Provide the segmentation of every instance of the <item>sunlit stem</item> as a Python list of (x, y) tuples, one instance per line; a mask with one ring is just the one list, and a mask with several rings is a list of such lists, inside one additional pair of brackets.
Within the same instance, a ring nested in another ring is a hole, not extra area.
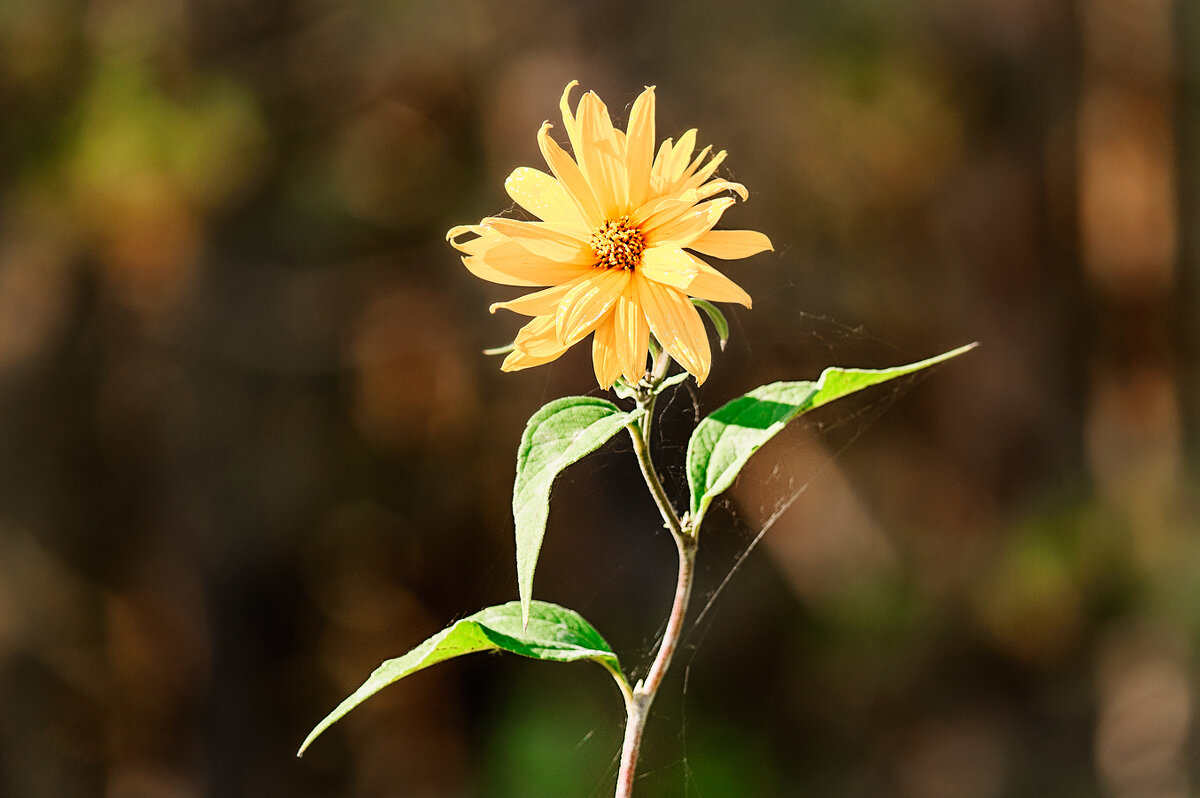
[[(643, 476), (677, 547), (679, 567), (674, 600), (660, 647), (645, 679), (637, 683), (626, 697), (627, 720), (615, 798), (630, 798), (644, 730), (651, 706), (668, 669), (679, 642), (691, 594), (698, 530), (680, 518), (669, 502), (649, 453), (649, 431), (655, 396), (652, 389), (638, 398), (639, 407), (647, 411), (645, 416), (628, 427)], [(664, 351), (656, 355), (650, 378), (651, 386), (656, 387), (664, 378), (670, 362)]]
[(658, 350), (650, 373), (639, 386), (637, 401), (638, 407), (645, 411), (641, 417), (627, 427), (643, 477), (666, 525), (677, 538), (686, 535), (682, 522), (670, 503), (654, 465), (649, 451), (651, 427), (656, 399), (655, 390), (664, 378), (670, 364), (670, 356), (662, 350)]
[(671, 612), (659, 651), (646, 678), (634, 686), (631, 699), (627, 700), (627, 720), (615, 798), (630, 798), (644, 729), (652, 703), (669, 667), (680, 638), (691, 592), (697, 539), (693, 535), (675, 536), (679, 558), (679, 570), (674, 600)]
[[(645, 411), (641, 424), (642, 436), (645, 447), (649, 447), (651, 429), (658, 388), (665, 378), (672, 362), (671, 356), (651, 336), (650, 347), (653, 359), (651, 367), (636, 387), (636, 400), (639, 407)], [(648, 468), (643, 464), (642, 469), (648, 484), (653, 480), (657, 483), (657, 476), (653, 474), (653, 467)], [(639, 454), (639, 463), (650, 463), (648, 455)], [(664, 510), (664, 519), (670, 525), (667, 514)], [(651, 491), (656, 490), (651, 485)], [(656, 502), (659, 497), (656, 493)], [(662, 502), (659, 509), (663, 508)]]
[(651, 381), (656, 386), (663, 381), (672, 361), (670, 356), (660, 347), (656, 352), (651, 371)]
[(648, 416), (627, 426), (639, 464), (648, 488), (659, 510), (665, 524), (676, 538), (686, 536), (682, 522), (671, 505), (650, 457), (646, 439), (649, 431)]

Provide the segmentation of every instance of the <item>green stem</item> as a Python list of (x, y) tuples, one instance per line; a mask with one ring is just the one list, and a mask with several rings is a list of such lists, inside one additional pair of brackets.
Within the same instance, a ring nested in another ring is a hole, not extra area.
[[(685, 535), (681, 520), (671, 505), (650, 457), (648, 443), (649, 427), (649, 414), (627, 426), (641, 471), (652, 496), (666, 525), (675, 537), (681, 537)], [(648, 411), (652, 413), (654, 401), (652, 396), (648, 403)]]
[(640, 385), (636, 401), (639, 408), (645, 411), (640, 419), (627, 427), (631, 437), (640, 469), (666, 525), (676, 537), (684, 535), (684, 529), (679, 517), (671, 505), (654, 466), (649, 452), (651, 431), (658, 387), (665, 378), (671, 363), (671, 357), (659, 347), (656, 352), (651, 368)]
[(634, 699), (632, 689), (623, 672), (619, 669), (607, 663), (601, 663), (614, 679), (623, 697), (627, 709)]
[(660, 648), (646, 678), (635, 686), (630, 697), (626, 699), (627, 718), (615, 798), (630, 798), (643, 734), (649, 711), (677, 649), (686, 615), (692, 587), (697, 539), (693, 535), (675, 536), (679, 558), (679, 570), (674, 601)]
[[(654, 403), (654, 395), (652, 389), (647, 396), (639, 400), (639, 405), (648, 412), (643, 418), (628, 427), (639, 464), (647, 485), (676, 544), (679, 566), (675, 596), (661, 644), (646, 678), (638, 683), (626, 697), (627, 720), (615, 798), (630, 798), (644, 730), (651, 706), (668, 669), (679, 642), (691, 593), (697, 544), (697, 529), (684, 523), (670, 504), (649, 452), (649, 432)], [(668, 366), (656, 359), (653, 379), (661, 382)]]

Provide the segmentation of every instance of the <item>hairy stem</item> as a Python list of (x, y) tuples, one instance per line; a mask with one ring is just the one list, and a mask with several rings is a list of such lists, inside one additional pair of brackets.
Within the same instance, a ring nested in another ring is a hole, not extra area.
[(679, 562), (677, 582), (673, 604), (661, 644), (647, 677), (638, 683), (626, 697), (627, 720), (615, 798), (630, 798), (644, 729), (652, 703), (667, 671), (679, 642), (691, 593), (697, 540), (696, 530), (686, 526), (669, 502), (649, 453), (649, 421), (655, 399), (652, 395), (641, 405), (648, 411), (643, 420), (629, 427), (638, 461), (648, 487), (676, 544)]
[(649, 413), (653, 412), (654, 397), (647, 402), (647, 415), (627, 427), (631, 437), (638, 463), (649, 490), (663, 518), (665, 524), (676, 538), (684, 535), (684, 529), (679, 517), (670, 503), (650, 456), (648, 443), (649, 423)]
[(680, 638), (691, 592), (697, 539), (690, 536), (676, 536), (679, 559), (679, 572), (673, 605), (661, 645), (647, 677), (633, 688), (632, 696), (627, 701), (627, 720), (615, 798), (630, 798), (644, 729), (651, 706), (671, 662)]

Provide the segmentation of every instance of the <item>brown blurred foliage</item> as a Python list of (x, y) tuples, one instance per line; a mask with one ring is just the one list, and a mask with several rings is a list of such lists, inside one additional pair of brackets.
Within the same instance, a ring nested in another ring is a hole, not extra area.
[[(514, 597), (509, 489), (523, 421), (549, 398), (595, 390), (585, 352), (512, 376), (479, 352), (513, 334), (518, 320), (484, 310), (514, 292), (473, 280), (442, 240), (446, 228), (509, 208), (502, 181), (513, 167), (540, 164), (533, 135), (572, 77), (601, 93), (618, 117), (646, 83), (658, 85), (661, 136), (696, 126), (753, 194), (727, 223), (768, 232), (778, 251), (728, 268), (756, 299), (753, 312), (733, 312), (734, 339), (700, 392), (678, 391), (663, 411), (663, 461), (679, 492), (681, 446), (696, 415), (763, 381), (814, 377), (824, 365), (897, 365), (976, 339), (982, 347), (915, 384), (851, 401), (789, 431), (760, 454), (712, 521), (702, 556), (701, 618), (651, 726), (642, 795), (1182, 798), (1198, 790), (1195, 668), (1200, 612), (1200, 5), (1183, 0), (664, 3), (443, 0), (35, 0), (0, 4), (0, 796), (25, 798), (251, 796), (599, 796), (611, 791), (621, 718), (617, 697), (600, 670), (492, 658), (449, 664), (379, 694), (296, 761), (292, 754), (310, 727), (378, 664), (467, 613)], [(670, 597), (672, 554), (639, 490), (628, 448), (618, 444), (571, 469), (556, 490), (537, 591), (590, 617), (635, 670), (647, 661)], [(741, 556), (765, 523), (764, 545)]]

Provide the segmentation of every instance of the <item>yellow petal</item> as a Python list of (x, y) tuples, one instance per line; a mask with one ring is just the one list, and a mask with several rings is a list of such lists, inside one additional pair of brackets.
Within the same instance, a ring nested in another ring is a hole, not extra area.
[(651, 196), (657, 195), (666, 191), (670, 184), (669, 180), (666, 175), (666, 166), (673, 151), (673, 138), (667, 138), (660, 145), (651, 168)]
[[(688, 179), (695, 175), (702, 162), (707, 158), (712, 150), (712, 146), (708, 145), (696, 156), (686, 168), (682, 170), (680, 177), (684, 179)], [(724, 159), (723, 151), (719, 158)]]
[(564, 353), (568, 347), (562, 347), (552, 354), (534, 355), (518, 350), (512, 350), (501, 364), (501, 371), (512, 372), (542, 365), (554, 361)]
[(559, 344), (555, 336), (553, 316), (542, 316), (534, 319), (521, 328), (514, 343), (515, 348), (506, 358), (501, 367), (505, 371), (513, 371), (540, 365), (557, 359), (568, 347)]
[(689, 248), (701, 253), (726, 260), (733, 260), (752, 256), (764, 251), (774, 250), (768, 236), (756, 231), (746, 230), (710, 230), (691, 242)]
[(612, 316), (612, 320), (618, 359), (622, 373), (629, 384), (634, 385), (639, 381), (645, 372), (650, 330), (644, 313), (637, 302), (635, 287), (635, 281), (631, 280), (618, 299)]
[(579, 228), (562, 225), (555, 225), (545, 222), (532, 222), (494, 217), (488, 217), (481, 222), (485, 229), (492, 230), (514, 241), (533, 254), (554, 261), (572, 263), (582, 262), (590, 257), (591, 249)]
[(704, 327), (695, 308), (681, 291), (646, 279), (637, 279), (636, 284), (638, 301), (644, 312), (651, 330), (658, 341), (668, 353), (701, 383), (707, 378), (711, 364), (711, 351)]
[(665, 224), (652, 227), (646, 226), (644, 234), (646, 245), (653, 246), (671, 244), (682, 247), (687, 247), (697, 238), (710, 230), (719, 221), (725, 210), (735, 202), (732, 198), (722, 198), (697, 205), (693, 210)]
[(699, 271), (693, 258), (680, 247), (667, 245), (647, 248), (642, 255), (642, 261), (638, 269), (642, 277), (686, 291)]
[(699, 200), (698, 194), (693, 190), (664, 196), (653, 199), (637, 208), (630, 216), (630, 224), (645, 229), (662, 225), (676, 218), (694, 207)]
[(686, 291), (689, 296), (715, 302), (730, 302), (740, 304), (747, 308), (752, 306), (751, 297), (739, 286), (723, 274), (699, 258), (692, 256), (692, 260), (699, 270)]
[(696, 142), (697, 130), (693, 128), (685, 132), (676, 144), (664, 168), (665, 176), (673, 183), (681, 178), (692, 157)]
[(622, 372), (617, 350), (611, 314), (597, 326), (593, 340), (593, 362), (595, 375), (601, 388), (606, 389), (610, 388)]
[(625, 132), (618, 128), (614, 127), (612, 135), (615, 147), (615, 151), (618, 162), (621, 164), (623, 169), (626, 162), (627, 152), (627, 145)]
[(604, 220), (594, 194), (578, 164), (549, 136), (550, 122), (545, 122), (538, 134), (539, 147), (551, 171), (563, 186), (576, 204), (589, 228), (596, 227)]
[(654, 87), (647, 87), (633, 104), (627, 126), (626, 141), (626, 156), (625, 160), (627, 169), (629, 201), (631, 207), (640, 207), (649, 196), (651, 169), (654, 157), (655, 131), (655, 98)]
[(748, 198), (748, 191), (743, 184), (725, 180), (712, 180), (699, 187), (696, 191), (699, 199), (706, 199), (724, 191), (733, 191), (745, 202)]
[(564, 124), (572, 150), (578, 156), (580, 141), (577, 122), (570, 108), (570, 91), (579, 84), (577, 80), (571, 80), (566, 86), (560, 98), (560, 109)]
[(516, 349), (535, 357), (541, 357), (556, 356), (566, 349), (557, 339), (555, 332), (555, 318), (551, 315), (537, 317), (525, 325), (519, 330), (514, 343)]
[(556, 331), (559, 343), (566, 345), (573, 344), (591, 332), (611, 308), (629, 280), (630, 273), (623, 269), (608, 269), (597, 271), (592, 277), (577, 283), (559, 304), (556, 315)]
[(510, 197), (527, 211), (546, 222), (582, 228), (587, 227), (578, 207), (564, 187), (553, 177), (539, 170), (528, 167), (519, 167), (513, 171), (505, 181), (505, 188)]
[(553, 261), (534, 255), (514, 241), (503, 239), (485, 249), (478, 255), (463, 257), (463, 263), (470, 272), (481, 279), (496, 283), (517, 286), (537, 286), (558, 285), (590, 272), (592, 268), (590, 259), (583, 262), (565, 263)]
[(710, 161), (701, 168), (690, 175), (684, 182), (682, 187), (687, 188), (692, 188), (700, 186), (709, 179), (726, 157), (727, 152), (723, 150), (714, 155)]
[[(469, 255), (476, 255), (499, 243), (502, 239), (498, 234), (489, 231), (478, 225), (460, 225), (452, 228), (447, 232), (446, 239), (457, 250)], [(474, 238), (460, 240), (464, 235), (474, 234)]]
[(556, 313), (558, 306), (572, 288), (581, 280), (590, 279), (591, 273), (586, 272), (574, 280), (536, 292), (530, 293), (510, 301), (493, 303), (489, 308), (490, 313), (494, 313), (499, 309), (506, 309), (526, 316), (552, 316)]
[(602, 212), (606, 218), (611, 219), (622, 214), (628, 203), (625, 182), (624, 165), (620, 158), (612, 124), (607, 108), (594, 92), (587, 92), (580, 102), (578, 125), (581, 139), (580, 146), (575, 153)]

